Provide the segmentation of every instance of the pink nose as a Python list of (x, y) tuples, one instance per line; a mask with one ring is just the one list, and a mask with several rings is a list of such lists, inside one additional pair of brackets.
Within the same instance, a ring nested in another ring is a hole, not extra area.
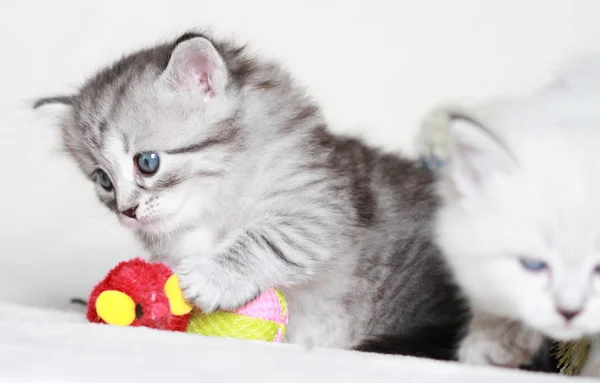
[(138, 207), (138, 205), (135, 206), (125, 210), (121, 211), (122, 214), (128, 217), (133, 219), (137, 219), (137, 216), (136, 211)]
[(576, 309), (577, 310), (570, 310), (560, 309), (561, 308), (557, 309), (558, 313), (562, 316), (568, 321), (572, 320), (574, 318), (578, 315), (579, 315), (581, 311)]
[(156, 303), (152, 305), (151, 315), (153, 319), (161, 318), (165, 316), (169, 313), (169, 308), (164, 304), (160, 303)]

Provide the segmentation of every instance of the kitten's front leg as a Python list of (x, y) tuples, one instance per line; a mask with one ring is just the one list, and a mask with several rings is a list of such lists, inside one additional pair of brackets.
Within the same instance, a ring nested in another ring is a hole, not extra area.
[(287, 286), (306, 281), (323, 258), (324, 248), (319, 248), (320, 244), (313, 225), (300, 219), (290, 220), (279, 218), (252, 224), (232, 235), (207, 254), (184, 254), (175, 265), (174, 270), (178, 275), (184, 296), (206, 313), (221, 309), (226, 310), (235, 310), (256, 297), (267, 288)]
[(466, 336), (461, 343), (458, 354), (459, 361), (470, 364), (483, 365), (491, 365), (505, 367), (516, 368), (527, 363), (540, 348), (544, 337), (538, 332), (525, 326), (519, 322), (498, 317), (475, 311)]

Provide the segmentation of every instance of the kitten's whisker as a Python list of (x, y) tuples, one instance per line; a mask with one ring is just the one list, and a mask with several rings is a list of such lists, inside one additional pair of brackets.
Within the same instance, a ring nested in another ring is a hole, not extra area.
[(91, 221), (95, 221), (101, 218), (103, 218), (110, 214), (112, 212), (105, 212), (98, 215), (93, 216), (84, 218), (80, 220), (79, 221), (79, 222), (64, 226), (60, 229), (65, 230), (69, 230), (75, 227), (79, 227), (84, 223), (88, 223)]

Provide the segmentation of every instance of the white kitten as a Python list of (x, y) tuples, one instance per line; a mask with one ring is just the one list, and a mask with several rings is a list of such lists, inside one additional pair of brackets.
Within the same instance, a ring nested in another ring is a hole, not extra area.
[(437, 188), (443, 200), (435, 225), (437, 239), (460, 285), (472, 303), (474, 316), (470, 329), (459, 350), (459, 359), (465, 362), (516, 367), (527, 361), (540, 346), (544, 335), (557, 340), (568, 340), (599, 332), (600, 328), (600, 162), (598, 158), (600, 142), (600, 56), (575, 64), (554, 84), (529, 97), (504, 103), (481, 118), (448, 111), (448, 163), (441, 175)]

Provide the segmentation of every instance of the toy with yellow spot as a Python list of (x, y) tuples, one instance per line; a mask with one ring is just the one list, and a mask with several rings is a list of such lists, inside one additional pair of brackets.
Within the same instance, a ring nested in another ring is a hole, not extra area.
[(280, 342), (284, 336), (288, 319), (287, 305), (281, 292), (271, 289), (265, 291), (255, 299), (234, 312), (226, 311), (204, 314), (187, 303), (182, 294), (177, 276), (164, 264), (147, 262), (139, 258), (118, 263), (93, 290), (88, 301), (87, 317), (90, 322), (124, 326), (139, 326), (172, 331), (184, 331), (209, 336), (215, 336), (272, 342)]

